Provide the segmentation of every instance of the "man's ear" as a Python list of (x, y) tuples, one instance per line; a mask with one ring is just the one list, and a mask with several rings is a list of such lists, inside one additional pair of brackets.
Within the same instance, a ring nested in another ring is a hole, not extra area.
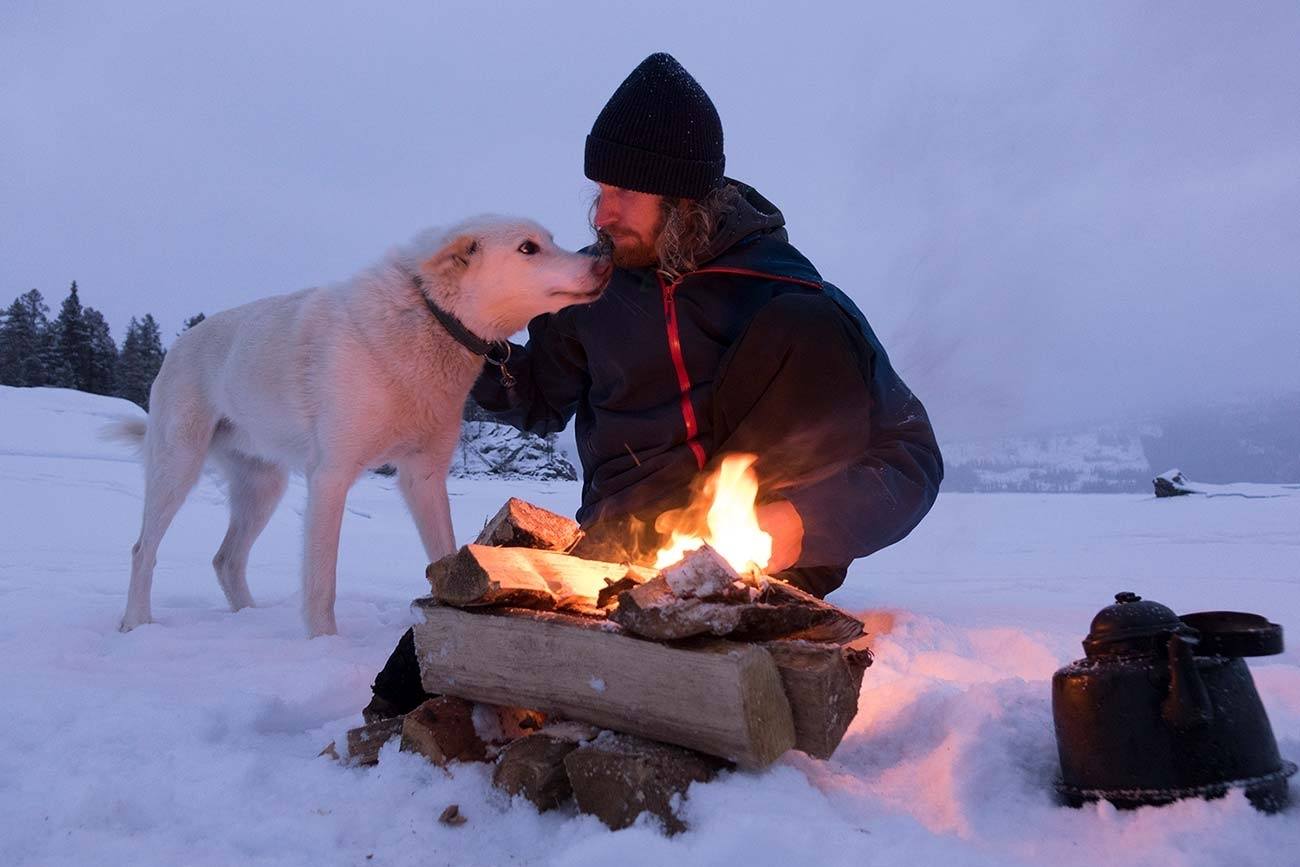
[(478, 239), (470, 235), (466, 234), (458, 236), (450, 241), (432, 257), (431, 263), (436, 270), (444, 270), (453, 268), (462, 269), (467, 268), (471, 259), (478, 251), (480, 245)]

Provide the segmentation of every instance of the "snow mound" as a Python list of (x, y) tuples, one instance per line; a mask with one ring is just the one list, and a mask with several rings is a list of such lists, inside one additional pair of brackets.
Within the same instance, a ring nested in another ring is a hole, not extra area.
[(4, 420), (0, 427), (0, 455), (51, 456), (105, 460), (135, 460), (133, 451), (103, 437), (103, 429), (124, 420), (142, 420), (148, 417), (138, 405), (124, 399), (59, 388), (24, 388), (0, 386), (0, 413)]

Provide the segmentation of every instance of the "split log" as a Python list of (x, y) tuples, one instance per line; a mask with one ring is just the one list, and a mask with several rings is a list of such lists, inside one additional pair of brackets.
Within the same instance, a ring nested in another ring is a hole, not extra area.
[(683, 797), (692, 782), (708, 782), (724, 765), (713, 758), (693, 751), (632, 737), (607, 733), (591, 743), (570, 752), (563, 761), (579, 811), (596, 816), (613, 830), (630, 826), (642, 812), (650, 812), (661, 820), (670, 834), (680, 833), (687, 827), (673, 809), (675, 798)]
[(704, 642), (692, 647), (671, 647), (627, 636), (606, 622), (556, 613), (505, 609), (467, 611), (441, 606), (428, 597), (414, 601), (413, 609), (424, 621), (415, 626), (415, 644), (425, 690), (487, 703), (531, 707), (569, 719), (676, 744), (726, 758), (748, 768), (764, 768), (795, 744), (793, 719), (773, 657), (761, 647), (723, 642)]
[(872, 661), (871, 652), (864, 646), (847, 647), (830, 643), (817, 644), (799, 641), (774, 641), (764, 645), (776, 662), (786, 695), (790, 703), (795, 727), (796, 748), (815, 758), (828, 760), (838, 746), (857, 712), (863, 674)]
[(709, 598), (721, 595), (741, 580), (740, 576), (722, 556), (707, 543), (699, 548), (689, 552), (678, 562), (662, 570), (661, 574), (673, 594), (679, 597)]
[(426, 572), (435, 599), (447, 605), (460, 606), (509, 605), (544, 609), (554, 607), (558, 599), (574, 596), (584, 597), (592, 606), (601, 589), (630, 573), (648, 578), (654, 573), (641, 567), (584, 560), (556, 552), (525, 548), (502, 548), (471, 544), (463, 547), (456, 553), (429, 565)]
[(351, 766), (368, 766), (377, 764), (379, 751), (385, 743), (401, 734), (404, 717), (399, 716), (377, 721), (351, 730), (347, 733), (348, 749), (347, 764)]
[(754, 598), (741, 600), (682, 598), (673, 592), (667, 580), (662, 576), (619, 594), (617, 608), (608, 617), (634, 634), (657, 640), (674, 640), (699, 635), (726, 636), (737, 640), (760, 641), (784, 638), (818, 641), (849, 642), (864, 634), (862, 622), (832, 605), (778, 580), (770, 579)]
[(436, 765), (443, 766), (452, 761), (485, 761), (487, 746), (477, 733), (473, 719), (473, 703), (449, 695), (428, 700), (406, 715), (401, 727), (401, 751), (419, 753)]
[(560, 551), (569, 551), (583, 534), (575, 521), (512, 496), (484, 527), (474, 542), (479, 545), (503, 547), (519, 547)]
[(865, 633), (864, 624), (859, 618), (797, 587), (779, 579), (769, 579), (758, 596), (758, 603), (779, 606), (796, 606), (816, 611), (813, 623), (806, 628), (782, 637), (792, 640), (848, 644), (862, 637)]
[(493, 784), (512, 796), (522, 795), (541, 811), (557, 807), (571, 796), (572, 791), (564, 764), (565, 757), (583, 743), (594, 738), (599, 732), (593, 727), (575, 723), (560, 723), (516, 740), (502, 750), (493, 774)]

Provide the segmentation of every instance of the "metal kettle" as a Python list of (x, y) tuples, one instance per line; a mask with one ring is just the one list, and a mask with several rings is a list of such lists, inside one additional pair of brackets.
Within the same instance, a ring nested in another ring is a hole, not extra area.
[(1257, 615), (1235, 612), (1205, 612), (1180, 616), (1165, 606), (1125, 591), (1095, 616), (1083, 645), (1087, 656), (1055, 672), (1052, 685), (1053, 713), (1062, 774), (1056, 790), (1071, 807), (1103, 798), (1122, 808), (1168, 803), (1184, 797), (1220, 797), (1231, 788), (1243, 788), (1252, 804), (1268, 813), (1283, 808), (1289, 799), (1288, 777), (1296, 772), (1296, 765), (1281, 758), (1269, 721), (1243, 657), (1282, 653), (1282, 628)]

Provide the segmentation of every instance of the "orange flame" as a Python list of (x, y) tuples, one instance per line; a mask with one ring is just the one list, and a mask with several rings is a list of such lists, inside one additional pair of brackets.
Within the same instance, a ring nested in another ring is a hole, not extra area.
[[(656, 553), (655, 569), (661, 569), (676, 563), (686, 554), (707, 542), (740, 574), (763, 572), (770, 560), (772, 552), (772, 540), (769, 534), (760, 529), (754, 507), (758, 491), (758, 478), (752, 467), (758, 456), (750, 454), (736, 454), (725, 457), (715, 474), (709, 478), (697, 500), (681, 513), (665, 514), (656, 524), (658, 530), (672, 533), (669, 543)], [(697, 516), (708, 507), (703, 529), (692, 525), (691, 515)]]

